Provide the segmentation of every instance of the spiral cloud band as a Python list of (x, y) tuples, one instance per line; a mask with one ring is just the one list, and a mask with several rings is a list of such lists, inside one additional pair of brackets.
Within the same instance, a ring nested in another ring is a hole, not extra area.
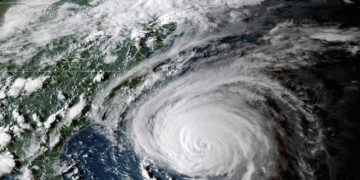
[[(313, 37), (313, 33), (324, 28), (315, 25), (297, 26), (290, 22), (282, 22), (259, 38), (256, 34), (231, 36), (227, 34), (206, 38), (199, 37), (194, 43), (186, 44), (187, 36), (173, 44), (173, 50), (162, 53), (161, 56), (154, 56), (113, 80), (105, 89), (98, 93), (93, 103), (92, 112), (95, 120), (105, 128), (104, 132), (116, 145), (118, 137), (126, 140), (131, 146), (124, 145), (123, 140), (117, 145), (134, 150), (138, 157), (144, 178), (162, 177), (167, 176), (200, 179), (313, 179), (317, 176), (313, 162), (319, 157), (326, 159), (326, 150), (323, 144), (322, 126), (311, 106), (306, 104), (300, 96), (284, 85), (288, 79), (276, 79), (274, 72), (281, 70), (292, 70), (312, 65), (308, 60), (314, 51), (322, 51), (326, 44)], [(296, 46), (289, 45), (289, 42), (295, 42)], [(344, 48), (340, 45), (333, 48)]]
[[(101, 93), (97, 97), (93, 111), (99, 123), (108, 128), (109, 137), (116, 137), (118, 131), (124, 132), (132, 146), (142, 162), (143, 169), (150, 166), (183, 176), (198, 179), (268, 179), (285, 177), (287, 172), (291, 177), (314, 178), (314, 173), (310, 163), (305, 159), (322, 149), (321, 132), (316, 118), (295, 95), (265, 73), (265, 69), (275, 67), (273, 59), (277, 59), (276, 68), (297, 68), (297, 64), (286, 58), (288, 54), (293, 53), (293, 49), (281, 40), (275, 43), (264, 45), (260, 47), (248, 45), (248, 54), (242, 56), (238, 50), (229, 48), (227, 42), (221, 39), (217, 41), (210, 40), (207, 44), (214, 44), (214, 46), (185, 47), (176, 55), (170, 53), (160, 57), (156, 57), (138, 66), (128, 73), (113, 81), (111, 85)], [(278, 33), (283, 33), (283, 38), (298, 38), (284, 33), (280, 29), (289, 27), (280, 27), (266, 38), (276, 37)], [(141, 79), (140, 84), (133, 90), (123, 87), (135, 79)], [(308, 44), (314, 43), (311, 39), (303, 40), (304, 47), (297, 52), (303, 54), (308, 50)], [(203, 58), (211, 52), (222, 51), (220, 55), (215, 54), (208, 58)], [(281, 53), (273, 55), (273, 49), (282, 49)]]
[[(134, 113), (132, 128), (134, 141), (139, 149), (148, 156), (178, 172), (193, 177), (224, 177), (232, 179), (249, 179), (253, 173), (263, 174), (271, 169), (271, 163), (275, 152), (268, 131), (269, 127), (265, 124), (264, 117), (260, 115), (255, 108), (248, 104), (247, 98), (258, 99), (257, 95), (238, 87), (245, 86), (259, 86), (250, 79), (243, 79), (237, 75), (236, 71), (233, 69), (224, 74), (212, 71), (194, 73), (170, 84), (158, 92), (140, 106)], [(253, 172), (260, 168), (262, 172)]]

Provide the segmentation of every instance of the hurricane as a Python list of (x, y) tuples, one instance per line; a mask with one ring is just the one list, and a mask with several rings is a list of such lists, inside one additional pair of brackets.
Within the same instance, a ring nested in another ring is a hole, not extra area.
[(356, 19), (348, 18), (357, 14), (358, 3), (347, 0), (338, 2), (322, 1), (224, 0), (209, 1), (205, 0), (193, 1), (183, 0), (161, 1), (97, 0), (79, 1), (75, 0), (29, 1), (24, 0), (13, 4), (8, 2), (0, 28), (0, 103), (0, 154), (0, 176), (9, 179), (175, 179), (244, 180), (263, 179), (350, 179), (357, 171), (351, 160), (357, 150), (350, 145), (357, 140), (356, 110), (358, 106), (358, 60), (360, 53), (360, 28)]
[[(268, 77), (264, 71), (273, 64), (268, 56), (257, 51), (265, 52), (275, 47), (253, 47), (253, 52), (246, 55), (231, 47), (228, 41), (222, 38), (218, 40), (211, 40), (209, 44), (218, 43), (216, 47), (227, 47), (219, 50), (225, 52), (209, 56), (206, 55), (214, 51), (214, 47), (195, 47), (202, 50), (197, 53), (181, 53), (173, 61), (166, 58), (164, 63), (162, 58), (145, 72), (142, 66), (138, 71), (124, 77), (116, 82), (117, 86), (134, 78), (143, 78), (148, 81), (142, 90), (145, 97), (130, 103), (130, 107), (122, 106), (123, 95), (118, 98), (114, 93), (117, 88), (110, 89), (107, 95), (101, 98), (107, 104), (100, 111), (105, 122), (121, 120), (126, 122), (126, 134), (130, 138), (137, 153), (144, 158), (144, 164), (153, 163), (160, 167), (194, 178), (227, 179), (247, 179), (256, 178), (265, 179), (278, 177), (283, 169), (293, 169), (298, 177), (309, 178), (313, 177), (313, 171), (310, 165), (305, 161), (305, 154), (321, 153), (322, 149), (321, 136), (321, 127), (316, 120), (316, 116), (302, 106), (303, 102), (285, 88), (278, 82)], [(291, 65), (290, 61), (283, 64)], [(241, 42), (243, 38), (235, 39)], [(181, 54), (191, 54), (186, 57)], [(264, 62), (264, 57), (270, 61)]]
[[(139, 151), (155, 161), (181, 173), (194, 177), (216, 177), (240, 179), (249, 179), (255, 173), (264, 178), (269, 176), (267, 172), (272, 172), (276, 155), (276, 147), (271, 133), (271, 126), (266, 122), (267, 117), (262, 114), (261, 107), (256, 107), (256, 103), (263, 101), (265, 92), (269, 90), (274, 91), (270, 85), (253, 78), (236, 73), (241, 67), (235, 68), (225, 67), (229, 73), (219, 75), (219, 72), (210, 70), (192, 74), (166, 86), (141, 105), (132, 115), (132, 136)], [(275, 98), (278, 94), (272, 94)]]

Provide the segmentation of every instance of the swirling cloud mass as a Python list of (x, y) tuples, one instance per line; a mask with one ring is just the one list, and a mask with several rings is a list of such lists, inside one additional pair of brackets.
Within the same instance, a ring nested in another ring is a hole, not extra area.
[[(268, 75), (266, 69), (279, 68), (285, 68), (295, 69), (301, 66), (309, 65), (306, 60), (294, 61), (286, 57), (294, 53), (299, 55), (308, 53), (310, 47), (322, 48), (321, 44), (307, 35), (305, 29), (297, 36), (293, 36), (293, 26), (291, 22), (281, 23), (262, 38), (270, 42), (260, 46), (247, 44), (247, 54), (243, 54), (241, 49), (232, 49), (228, 41), (220, 40), (210, 40), (208, 47), (196, 46), (192, 48), (186, 47), (177, 55), (172, 54), (154, 58), (115, 80), (108, 88), (99, 94), (96, 104), (102, 104), (94, 109), (97, 117), (111, 129), (117, 130), (122, 128), (117, 126), (119, 120), (127, 124), (124, 130), (139, 156), (143, 159), (143, 167), (153, 163), (156, 167), (192, 178), (209, 179), (265, 179), (278, 178), (289, 172), (295, 172), (293, 176), (301, 178), (315, 178), (314, 170), (307, 157), (324, 153), (322, 129), (317, 118), (308, 107), (304, 106), (304, 102), (280, 83)], [(130, 93), (120, 93), (118, 86), (138, 78), (143, 79), (140, 88)], [(295, 48), (288, 45), (287, 41), (297, 41), (299, 35), (303, 37)], [(204, 58), (215, 49), (223, 53)], [(273, 53), (274, 48), (282, 51), (280, 53)], [(277, 39), (280, 33), (283, 39)]]
[[(355, 111), (347, 114), (346, 108), (351, 110), (356, 108), (359, 89), (358, 61), (360, 52), (360, 32), (358, 19), (344, 18), (358, 13), (358, 3), (348, 1), (236, 0), (27, 0), (21, 0), (9, 3), (0, 1), (7, 6), (0, 7), (0, 91), (0, 177), (11, 178), (17, 177), (50, 179), (56, 176), (90, 179), (212, 179), (216, 180), (285, 179), (337, 179), (347, 168), (356, 166), (349, 161), (354, 153), (346, 150), (346, 138), (355, 136), (340, 132), (341, 128), (355, 130), (347, 121)], [(343, 154), (347, 154), (347, 163), (342, 164)], [(51, 162), (47, 159), (57, 160), (61, 150), (60, 162)], [(48, 176), (45, 171), (55, 169), (54, 173)]]
[[(132, 137), (139, 151), (156, 162), (170, 168), (175, 171), (193, 177), (209, 177), (231, 179), (249, 179), (255, 173), (262, 177), (269, 177), (269, 172), (273, 172), (276, 152), (270, 131), (271, 125), (261, 113), (261, 107), (256, 107), (254, 101), (262, 101), (261, 93), (269, 89), (268, 84), (260, 82), (255, 78), (250, 78), (237, 73), (238, 67), (225, 67), (219, 69), (211, 69), (190, 74), (167, 85), (145, 100), (133, 113), (132, 132)], [(221, 71), (225, 68), (227, 72)]]

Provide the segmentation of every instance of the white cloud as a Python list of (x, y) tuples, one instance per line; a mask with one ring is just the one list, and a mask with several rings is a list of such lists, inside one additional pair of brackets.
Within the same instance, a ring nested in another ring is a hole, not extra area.
[(68, 127), (71, 124), (72, 120), (73, 120), (80, 117), (81, 114), (86, 105), (87, 100), (86, 102), (85, 94), (82, 94), (80, 97), (80, 98), (79, 102), (67, 110), (65, 116), (65, 123)]
[(21, 77), (16, 79), (10, 87), (7, 93), (8, 96), (13, 97), (17, 97), (21, 95), (29, 95), (41, 89), (43, 86), (44, 81), (49, 77), (46, 76), (41, 76), (37, 78), (27, 78), (29, 79), (21, 78)]
[(0, 128), (0, 150), (4, 149), (10, 142), (11, 141), (11, 137), (9, 133), (8, 132), (9, 128), (1, 127)]
[(0, 177), (4, 176), (5, 174), (9, 174), (15, 166), (15, 162), (14, 158), (12, 154), (8, 152), (4, 152), (6, 153), (0, 153)]
[(34, 177), (31, 170), (28, 168), (24, 168), (23, 171), (23, 173), (21, 177), (20, 176), (20, 180), (33, 180), (34, 178)]

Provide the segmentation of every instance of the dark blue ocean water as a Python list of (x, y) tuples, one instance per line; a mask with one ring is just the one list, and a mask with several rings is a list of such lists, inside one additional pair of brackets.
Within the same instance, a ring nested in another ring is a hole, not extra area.
[[(69, 141), (60, 158), (61, 162), (68, 162), (74, 163), (79, 172), (78, 173), (82, 178), (89, 179), (129, 179), (127, 178), (136, 179), (142, 179), (139, 166), (139, 160), (131, 149), (122, 149), (117, 146), (112, 144), (109, 140), (92, 127), (90, 127), (80, 132)], [(64, 179), (71, 179), (69, 176), (65, 175)]]
[(112, 142), (100, 132), (102, 130), (96, 126), (92, 126), (77, 133), (66, 145), (60, 157), (60, 163), (68, 165), (73, 165), (73, 167), (63, 174), (63, 179), (73, 179), (76, 175), (82, 179), (95, 179), (118, 180), (128, 179), (137, 180), (143, 180), (142, 170), (143, 171), (148, 174), (149, 177), (155, 178), (160, 180), (163, 179), (167, 179), (170, 177), (173, 179), (183, 179), (187, 177), (179, 175), (157, 167), (153, 165), (145, 166), (143, 170), (141, 168), (141, 163), (132, 146), (128, 143), (124, 134), (119, 133), (116, 142)]

